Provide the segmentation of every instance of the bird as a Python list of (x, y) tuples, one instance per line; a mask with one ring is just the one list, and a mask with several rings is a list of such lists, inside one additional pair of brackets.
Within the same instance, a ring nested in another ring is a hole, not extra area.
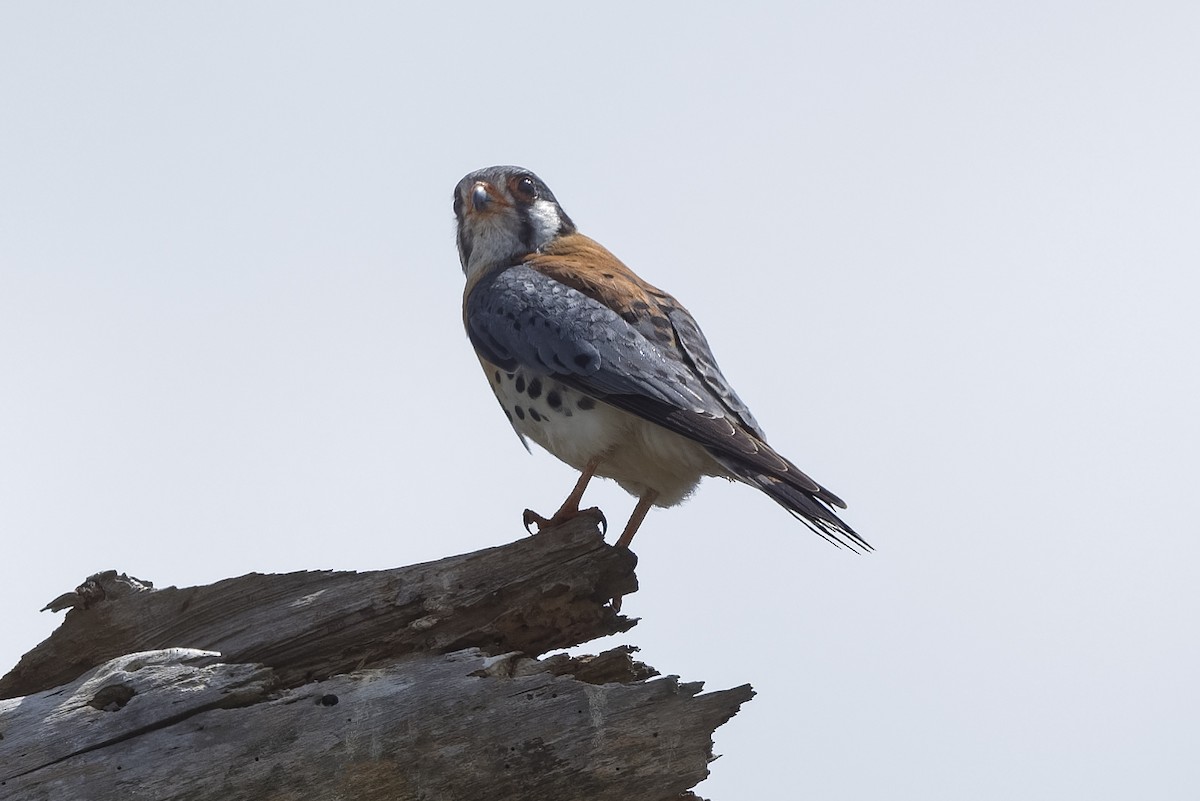
[(601, 244), (581, 233), (545, 182), (530, 170), (514, 166), (493, 166), (466, 174), (455, 187), (453, 197), (458, 253), (465, 278), (462, 322), (494, 394), (527, 451), (529, 439), (581, 473), (560, 509), (547, 518), (526, 508), (523, 518), (527, 529), (542, 530), (582, 515), (604, 516), (597, 508), (579, 509), (592, 477), (609, 478), (639, 500), (615, 545), (627, 548), (652, 507), (673, 507), (688, 498), (704, 476), (722, 477), (758, 488), (824, 539), (862, 553), (873, 548), (833, 511), (847, 505), (768, 445), (762, 429), (719, 369), (708, 342), (692, 315), (674, 297), (643, 280)]

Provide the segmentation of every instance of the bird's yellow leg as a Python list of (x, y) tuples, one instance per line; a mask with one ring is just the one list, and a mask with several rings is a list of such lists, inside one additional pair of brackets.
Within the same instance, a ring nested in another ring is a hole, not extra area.
[(639, 499), (623, 532), (616, 543), (616, 548), (628, 547), (658, 495), (657, 491), (648, 489)]
[(596, 507), (580, 510), (579, 505), (587, 486), (604, 457), (598, 456), (588, 461), (572, 491), (558, 510), (549, 518), (545, 518), (528, 509), (524, 510), (523, 521), (527, 530), (536, 523), (539, 532), (543, 529), (563, 523), (580, 515), (585, 514), (597, 517), (606, 531), (607, 523), (602, 512)]

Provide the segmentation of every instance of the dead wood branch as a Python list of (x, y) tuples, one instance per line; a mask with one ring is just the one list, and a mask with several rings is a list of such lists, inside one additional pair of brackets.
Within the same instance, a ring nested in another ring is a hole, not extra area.
[(364, 573), (324, 572), (243, 576), (203, 587), (156, 589), (110, 570), (54, 602), (72, 608), (59, 629), (0, 682), (0, 738), (0, 797), (14, 801), (149, 799), (358, 799), (569, 799), (662, 801), (692, 797), (687, 791), (707, 774), (712, 732), (753, 695), (748, 686), (700, 695), (700, 686), (657, 677), (624, 646), (591, 658), (539, 655), (634, 626), (611, 608), (611, 599), (636, 590), (633, 555), (605, 544), (599, 532), (582, 520), (501, 547), (405, 568)]

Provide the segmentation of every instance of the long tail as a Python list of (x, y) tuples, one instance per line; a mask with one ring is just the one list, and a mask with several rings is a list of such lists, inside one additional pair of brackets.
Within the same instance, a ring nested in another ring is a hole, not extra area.
[(833, 507), (846, 508), (846, 503), (811, 479), (784, 459), (790, 470), (766, 472), (760, 466), (753, 466), (724, 455), (717, 460), (739, 480), (764, 492), (821, 537), (835, 545), (857, 552), (868, 552), (873, 550), (872, 546), (834, 513)]

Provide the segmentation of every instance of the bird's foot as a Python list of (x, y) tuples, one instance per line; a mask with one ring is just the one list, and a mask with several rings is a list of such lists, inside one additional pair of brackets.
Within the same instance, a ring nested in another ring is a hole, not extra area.
[[(589, 517), (595, 520), (601, 527), (602, 535), (607, 533), (607, 520), (602, 511), (597, 506), (581, 510), (567, 510), (561, 509), (548, 519), (528, 509), (523, 512), (523, 522), (526, 529), (530, 534), (540, 533), (544, 530), (561, 524), (580, 516)], [(537, 525), (537, 531), (532, 530), (533, 525)]]

